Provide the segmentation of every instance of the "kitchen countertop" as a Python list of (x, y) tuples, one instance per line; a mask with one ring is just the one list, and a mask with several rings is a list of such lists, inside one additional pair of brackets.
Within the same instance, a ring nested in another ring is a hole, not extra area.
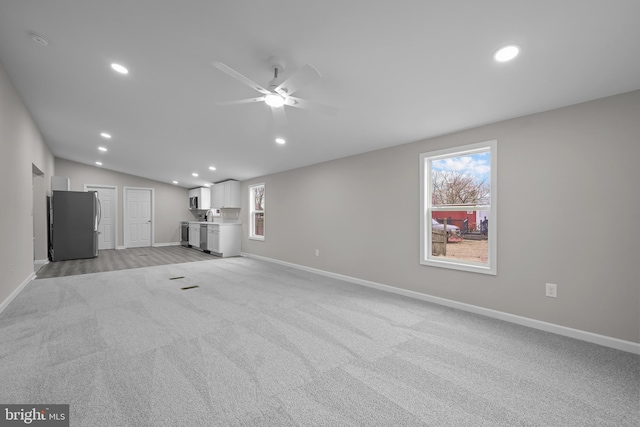
[(183, 222), (187, 222), (190, 224), (195, 224), (214, 225), (221, 225), (225, 226), (234, 225), (241, 225), (241, 223), (239, 222), (231, 223), (233, 222), (222, 222), (194, 221), (181, 221)]

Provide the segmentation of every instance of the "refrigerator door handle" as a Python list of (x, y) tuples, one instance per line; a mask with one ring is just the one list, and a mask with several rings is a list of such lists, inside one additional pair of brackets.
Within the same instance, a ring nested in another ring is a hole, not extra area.
[(94, 192), (95, 198), (95, 210), (97, 211), (95, 215), (95, 226), (94, 231), (93, 248), (94, 256), (98, 256), (98, 245), (99, 225), (101, 218), (101, 204), (100, 200), (98, 196), (98, 191)]
[(94, 232), (98, 232), (98, 225), (99, 221), (98, 216), (98, 210), (99, 202), (97, 194), (97, 192), (94, 192)]
[(102, 209), (101, 202), (99, 198), (100, 197), (97, 197), (98, 207), (98, 225), (100, 224), (102, 216)]

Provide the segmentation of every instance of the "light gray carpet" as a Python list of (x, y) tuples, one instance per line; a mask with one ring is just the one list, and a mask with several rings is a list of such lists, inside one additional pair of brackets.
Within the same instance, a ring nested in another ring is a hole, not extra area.
[(49, 262), (37, 271), (37, 279), (101, 272), (170, 264), (219, 259), (215, 256), (198, 250), (177, 245), (172, 246), (132, 248), (117, 250), (100, 250), (98, 257), (94, 258)]
[(69, 403), (72, 426), (578, 426), (638, 426), (640, 422), (640, 356), (383, 292), (249, 258), (234, 258), (31, 281), (0, 316), (0, 403)]

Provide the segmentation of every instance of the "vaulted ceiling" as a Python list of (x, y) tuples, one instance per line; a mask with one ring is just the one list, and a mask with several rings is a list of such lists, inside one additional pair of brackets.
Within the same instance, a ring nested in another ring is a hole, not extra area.
[[(636, 0), (486, 1), (383, 0), (246, 0), (240, 1), (170, 0), (1, 0), (0, 5), (0, 58), (55, 156), (92, 165), (99, 160), (105, 168), (189, 187), (231, 178), (241, 180), (422, 139), (501, 120), (551, 109), (640, 88), (640, 2)], [(263, 96), (211, 64), (220, 61), (265, 88), (273, 77), (268, 58), (278, 56), (285, 62), (284, 80), (308, 63), (320, 72), (321, 78), (295, 92), (295, 96), (339, 108), (335, 115), (285, 106), (287, 124), (277, 127), (270, 108), (262, 102), (220, 106), (221, 102)], [(520, 45), (521, 54), (512, 61), (500, 64), (491, 57), (497, 48), (510, 44)], [(116, 74), (109, 65), (119, 62), (130, 70), (128, 75)], [(273, 142), (278, 135), (286, 139), (286, 145)], [(100, 136), (103, 131), (113, 136), (107, 140)]]

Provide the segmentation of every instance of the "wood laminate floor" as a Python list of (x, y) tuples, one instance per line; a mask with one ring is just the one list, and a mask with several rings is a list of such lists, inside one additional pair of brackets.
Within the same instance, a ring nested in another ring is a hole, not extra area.
[(219, 257), (194, 249), (181, 246), (168, 246), (164, 247), (154, 247), (134, 248), (118, 250), (101, 250), (96, 258), (50, 262), (37, 271), (37, 279), (49, 278), (110, 271), (189, 262), (219, 259)]

